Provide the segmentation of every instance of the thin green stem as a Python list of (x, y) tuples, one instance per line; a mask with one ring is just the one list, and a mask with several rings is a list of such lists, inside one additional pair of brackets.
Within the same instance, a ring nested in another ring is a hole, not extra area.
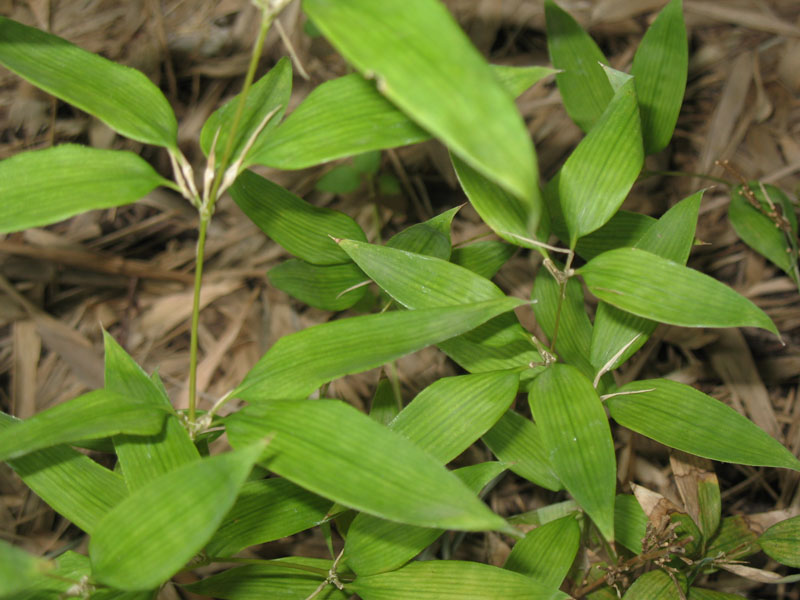
[(194, 426), (196, 419), (196, 402), (198, 347), (198, 336), (201, 286), (204, 261), (204, 254), (207, 230), (210, 219), (210, 214), (201, 212), (199, 227), (199, 232), (196, 251), (196, 261), (193, 298), (191, 324), (190, 353), (189, 398), (188, 418), (190, 426), (190, 432), (194, 438)]

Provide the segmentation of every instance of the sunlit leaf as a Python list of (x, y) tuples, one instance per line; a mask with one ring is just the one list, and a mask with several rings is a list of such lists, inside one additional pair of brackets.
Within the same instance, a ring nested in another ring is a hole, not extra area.
[(636, 498), (629, 494), (621, 494), (616, 496), (615, 503), (615, 537), (616, 541), (636, 554), (640, 554), (642, 550), (642, 541), (646, 533), (648, 519)]
[(85, 51), (63, 39), (35, 28), (26, 26), (4, 17), (0, 17), (0, 63), (45, 91), (97, 117), (124, 136), (141, 142), (158, 145), (177, 150), (177, 122), (169, 103), (157, 87), (142, 72), (110, 61), (98, 55)]
[(682, 0), (670, 0), (644, 35), (634, 56), (631, 73), (634, 77), (641, 115), (643, 141), (646, 154), (653, 154), (666, 147), (672, 136), (683, 99), (688, 71), (688, 44), (686, 28), (682, 13)]
[(164, 582), (188, 562), (208, 541), (234, 503), (240, 487), (249, 473), (255, 460), (264, 449), (264, 443), (260, 442), (234, 452), (229, 452), (187, 464), (157, 478), (137, 490), (111, 510), (98, 524), (90, 540), (89, 549), (93, 573), (97, 580), (118, 589), (131, 591), (152, 589)]
[(384, 425), (388, 425), (397, 415), (402, 407), (402, 399), (395, 387), (390, 379), (382, 378), (379, 382), (374, 393), (370, 407), (369, 416), (378, 422)]
[(375, 79), (379, 91), (424, 128), (440, 139), (466, 162), (519, 197), (528, 198), (535, 194), (538, 178), (535, 156), (529, 135), (510, 95), (499, 82), (487, 64), (443, 5), (435, 0), (351, 0), (345, 3), (328, 0), (304, 0), (303, 8), (314, 23), (343, 56), (366, 77)]
[(545, 10), (548, 50), (553, 67), (562, 71), (556, 74), (556, 81), (567, 112), (573, 121), (587, 133), (599, 119), (614, 95), (611, 86), (600, 64), (608, 64), (607, 60), (595, 42), (572, 17), (551, 0), (545, 0)]
[(494, 600), (510, 598), (517, 600), (553, 600), (568, 599), (568, 595), (552, 587), (540, 583), (524, 575), (486, 564), (449, 560), (445, 561), (423, 561), (415, 562), (395, 571), (358, 578), (346, 587), (347, 591), (356, 593), (365, 600), (394, 600), (407, 597), (408, 590), (412, 590), (415, 600)]
[(530, 388), (529, 400), (533, 416), (545, 446), (549, 450), (552, 467), (565, 487), (592, 519), (606, 539), (614, 540), (614, 507), (616, 483), (616, 462), (613, 443), (607, 418), (600, 399), (590, 381), (573, 366), (558, 363), (550, 366), (534, 380)]
[(313, 492), (345, 505), (383, 518), (421, 526), (471, 530), (510, 529), (504, 520), (490, 511), (466, 486), (432, 457), (406, 438), (388, 429), (346, 404), (332, 400), (276, 400), (269, 403), (249, 406), (227, 419), (227, 429), (230, 443), (237, 448), (269, 435), (273, 437), (262, 461), (272, 471)]
[(39, 578), (40, 574), (50, 567), (47, 562), (3, 540), (0, 540), (0, 597), (5, 597), (22, 591), (29, 587), (32, 582)]
[(800, 515), (782, 521), (768, 528), (758, 539), (758, 543), (766, 554), (782, 564), (794, 567), (800, 568)]
[(265, 233), (288, 251), (304, 261), (319, 265), (328, 265), (348, 262), (348, 257), (337, 246), (329, 236), (366, 240), (365, 235), (353, 219), (341, 212), (311, 205), (282, 187), (250, 171), (243, 171), (230, 190), (231, 196), (244, 213)]
[(290, 259), (279, 264), (267, 272), (271, 284), (306, 304), (325, 310), (340, 311), (351, 307), (363, 298), (367, 287), (358, 285), (369, 280), (360, 269), (351, 263), (335, 265), (316, 265), (296, 259)]
[(463, 333), (498, 315), (509, 311), (524, 302), (516, 299), (505, 298), (475, 304), (408, 311), (398, 311), (327, 322), (281, 338), (258, 362), (232, 394), (250, 402), (255, 402), (278, 398), (304, 398), (324, 383), (341, 376), (367, 370), (428, 346)]
[(588, 261), (600, 254), (617, 248), (633, 246), (656, 221), (653, 217), (639, 213), (623, 210), (619, 210), (606, 224), (599, 229), (579, 239), (576, 248), (576, 253)]
[(571, 567), (579, 547), (581, 532), (577, 522), (573, 516), (566, 516), (548, 523), (530, 531), (524, 538), (515, 544), (504, 565), (505, 569), (522, 573), (547, 586), (559, 588)]
[(516, 246), (497, 241), (484, 241), (452, 249), (450, 259), (453, 263), (466, 268), (487, 279), (491, 279), (517, 250)]
[(665, 571), (661, 569), (656, 569), (639, 576), (623, 596), (623, 600), (684, 600), (687, 585), (685, 578), (682, 574), (678, 573), (671, 576)]
[[(715, 460), (742, 464), (781, 467), (800, 470), (800, 461), (778, 442), (748, 419), (721, 402), (687, 385), (664, 379), (653, 379), (630, 383), (620, 388), (619, 392), (641, 392), (615, 396), (607, 400), (606, 404), (614, 420), (626, 427), (669, 446), (691, 454)], [(714, 435), (710, 432), (724, 431), (726, 435)]]
[[(778, 331), (770, 318), (752, 302), (725, 285), (707, 275), (656, 255), (636, 248), (620, 248), (597, 256), (577, 271), (584, 279), (591, 293), (602, 300), (621, 309), (646, 318), (670, 324), (693, 327), (732, 327), (753, 326), (762, 328), (778, 335)], [(669, 282), (669, 289), (664, 288), (664, 282)]]
[[(157, 173), (146, 161), (131, 152), (99, 149), (69, 144), (17, 154), (0, 162), (0, 195), (3, 199), (0, 209), (0, 233), (10, 232), (57, 222), (84, 211), (120, 206), (134, 202), (161, 185), (169, 187), (173, 185)], [(2, 31), (2, 17), (0, 17), (0, 31)], [(0, 32), (0, 48), (3, 42)]]
[(521, 66), (499, 65), (491, 65), (492, 71), (498, 80), (506, 90), (510, 92), (512, 96), (517, 97), (539, 81), (549, 76), (557, 73), (557, 69), (540, 66)]

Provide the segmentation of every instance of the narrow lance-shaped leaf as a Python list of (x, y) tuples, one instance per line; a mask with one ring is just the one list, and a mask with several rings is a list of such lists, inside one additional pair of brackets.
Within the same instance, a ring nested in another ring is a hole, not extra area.
[(636, 554), (642, 554), (642, 541), (645, 537), (648, 522), (648, 518), (635, 496), (628, 494), (621, 494), (616, 496), (615, 503), (615, 537), (617, 542)]
[(13, 594), (23, 591), (45, 571), (51, 566), (47, 562), (16, 547), (3, 540), (0, 540), (0, 597), (9, 597)]
[[(607, 399), (606, 404), (614, 420), (626, 427), (671, 447), (699, 456), (720, 461), (751, 465), (781, 467), (800, 470), (800, 462), (787, 449), (745, 417), (719, 401), (689, 386), (669, 380), (656, 379), (633, 382), (620, 388), (619, 392), (641, 392), (617, 396)], [(725, 431), (725, 435), (716, 435), (711, 432)]]
[[(33, 491), (54, 509), (88, 533), (92, 533), (97, 524), (108, 511), (126, 497), (127, 491), (124, 479), (118, 474), (103, 467), (85, 455), (65, 446), (58, 446), (37, 451), (17, 459), (9, 460), (8, 464)], [(0, 412), (0, 431), (6, 431), (15, 424), (16, 419)]]
[(687, 588), (685, 577), (680, 573), (670, 575), (665, 570), (657, 569), (639, 576), (623, 596), (623, 600), (681, 600), (686, 597), (685, 592)]
[[(600, 302), (596, 313), (591, 344), (591, 362), (597, 370), (605, 367), (609, 361), (627, 346), (626, 350), (622, 353), (609, 370), (613, 369), (623, 363), (639, 349), (647, 340), (657, 324), (653, 321), (626, 312), (604, 302)], [(644, 250), (681, 264), (686, 264), (694, 239), (698, 213), (703, 192), (700, 191), (681, 201), (670, 209), (639, 238), (634, 247)]]
[(365, 274), (356, 266), (351, 263), (335, 265), (316, 265), (296, 259), (290, 259), (279, 264), (268, 271), (268, 276), (271, 284), (303, 302), (323, 310), (340, 311), (351, 307), (364, 297), (366, 286), (358, 285), (369, 281)]
[(590, 292), (600, 299), (628, 312), (657, 321), (689, 327), (732, 327), (755, 326), (779, 335), (776, 326), (766, 314), (748, 299), (716, 280), (704, 274), (637, 248), (622, 248), (599, 255), (577, 270), (583, 277)]
[(633, 80), (630, 78), (619, 88), (601, 117), (572, 153), (555, 177), (549, 182), (546, 196), (551, 204), (558, 203), (565, 222), (570, 248), (575, 248), (578, 239), (601, 227), (615, 214), (630, 190), (640, 172), (644, 158), (642, 145), (639, 114)]
[[(365, 513), (358, 513), (348, 530), (342, 561), (359, 576), (364, 576), (393, 570), (401, 566), (435, 542), (443, 533), (444, 529), (417, 527), (385, 520)], [(505, 469), (502, 463), (494, 462), (487, 462), (456, 469), (453, 473), (466, 484), (473, 493), (477, 494), (493, 479), (501, 474)]]
[(780, 563), (800, 569), (800, 516), (796, 516), (775, 524), (770, 527), (759, 537), (758, 542), (765, 553)]
[(172, 183), (160, 176), (146, 161), (131, 152), (99, 149), (69, 144), (40, 150), (21, 153), (0, 162), (0, 196), (3, 200), (0, 206), (0, 234), (54, 223), (85, 211), (120, 206), (134, 202), (160, 186), (174, 187)]
[(652, 217), (639, 213), (623, 210), (619, 210), (604, 226), (579, 240), (576, 249), (576, 253), (588, 261), (602, 253), (616, 248), (633, 246), (657, 220)]
[(682, 0), (671, 0), (664, 8), (645, 34), (634, 56), (631, 73), (634, 77), (641, 115), (643, 140), (646, 154), (653, 154), (665, 148), (672, 136), (683, 99), (688, 71), (688, 45), (687, 34), (682, 12)]
[(496, 316), (521, 305), (523, 301), (511, 298), (503, 298), (487, 302), (421, 310), (383, 313), (329, 322), (283, 337), (261, 358), (232, 394), (251, 403), (276, 398), (304, 398), (322, 384), (335, 378), (377, 367), (402, 356), (468, 331)]
[(13, 595), (13, 600), (61, 600), (67, 596), (67, 591), (83, 578), (91, 575), (89, 558), (70, 550), (62, 554), (49, 565), (49, 570), (34, 580), (30, 581), (23, 591), (20, 591)]
[(613, 442), (607, 418), (600, 399), (590, 381), (574, 367), (558, 363), (550, 366), (533, 381), (528, 395), (533, 416), (546, 447), (550, 449), (550, 460), (554, 470), (565, 487), (592, 519), (605, 538), (614, 541), (614, 510), (616, 479), (616, 464)]
[(535, 156), (530, 138), (510, 96), (493, 75), (489, 67), (442, 4), (435, 0), (354, 0), (344, 3), (327, 0), (304, 0), (303, 7), (314, 23), (349, 62), (367, 77), (376, 79), (378, 90), (423, 127), (435, 135), (470, 165), (518, 196), (528, 198), (535, 194), (538, 178)]
[(450, 259), (453, 263), (466, 268), (490, 280), (517, 250), (516, 246), (497, 241), (484, 241), (452, 249)]
[(4, 17), (0, 17), (0, 63), (45, 91), (97, 117), (124, 136), (145, 143), (163, 146), (171, 150), (177, 150), (177, 123), (174, 113), (162, 93), (143, 73), (84, 50), (57, 36), (26, 26)]
[(503, 519), (493, 513), (453, 475), (433, 458), (403, 436), (391, 431), (348, 405), (335, 400), (277, 400), (264, 404), (249, 406), (228, 419), (227, 430), (231, 445), (240, 447), (268, 435), (274, 436), (262, 460), (269, 469), (307, 489), (345, 505), (383, 518), (421, 526), (473, 530), (496, 529), (513, 532)]
[(559, 588), (570, 569), (577, 553), (581, 534), (580, 528), (574, 516), (570, 515), (550, 522), (531, 531), (521, 540), (516, 543), (502, 568), (524, 574), (548, 586)]
[(482, 438), (487, 446), (497, 458), (507, 464), (509, 469), (532, 483), (553, 491), (564, 489), (554, 470), (549, 458), (549, 450), (538, 427), (528, 419), (510, 409)]
[[(260, 133), (249, 151), (249, 155), (256, 154), (265, 143), (270, 134), (278, 125), (286, 109), (291, 94), (292, 82), (291, 60), (285, 56), (265, 75), (250, 87), (235, 139), (232, 143), (230, 158), (234, 159), (239, 158), (250, 138), (255, 134), (265, 118), (273, 111), (278, 109)], [(200, 143), (203, 153), (208, 156), (217, 134), (215, 152), (219, 161), (228, 143), (229, 134), (240, 100), (240, 93), (213, 113), (204, 124), (200, 136)], [(246, 160), (245, 166), (252, 163)]]
[(609, 63), (595, 42), (572, 17), (551, 0), (546, 0), (545, 7), (548, 49), (553, 66), (561, 71), (555, 77), (566, 109), (571, 119), (586, 132), (599, 120), (614, 94), (611, 86), (600, 65)]
[[(314, 88), (306, 98), (272, 134), (264, 137), (248, 156), (248, 164), (261, 164), (285, 170), (302, 169), (322, 163), (367, 152), (418, 143), (430, 139), (431, 134), (413, 121), (379, 92), (373, 83), (356, 74), (350, 74), (324, 83)], [(536, 82), (542, 74), (541, 67), (522, 67), (492, 66), (491, 70), (510, 94), (516, 96)]]
[(349, 592), (356, 593), (365, 600), (395, 600), (406, 597), (409, 590), (414, 590), (414, 599), (419, 600), (463, 600), (466, 596), (473, 600), (496, 600), (500, 598), (513, 598), (517, 600), (562, 600), (570, 597), (557, 589), (540, 583), (524, 575), (489, 565), (478, 563), (448, 560), (444, 561), (417, 561), (395, 571), (358, 578), (344, 588)]
[(263, 441), (256, 440), (254, 444), (242, 449), (187, 464), (157, 478), (140, 488), (109, 512), (97, 526), (90, 541), (89, 550), (93, 573), (97, 580), (113, 587), (128, 591), (147, 590), (159, 586), (188, 562), (207, 542), (233, 504), (240, 488), (265, 445)]
[(122, 433), (137, 435), (156, 435), (162, 428), (167, 412), (156, 407), (133, 401), (127, 397), (104, 390), (96, 390), (52, 407), (16, 424), (0, 441), (0, 461), (16, 458), (42, 448), (84, 440), (105, 438)]
[(299, 258), (312, 264), (323, 265), (338, 264), (348, 262), (348, 257), (337, 246), (330, 236), (366, 240), (365, 235), (355, 221), (343, 213), (326, 208), (313, 206), (282, 187), (250, 171), (243, 171), (229, 191), (235, 202), (253, 222), (277, 243)]

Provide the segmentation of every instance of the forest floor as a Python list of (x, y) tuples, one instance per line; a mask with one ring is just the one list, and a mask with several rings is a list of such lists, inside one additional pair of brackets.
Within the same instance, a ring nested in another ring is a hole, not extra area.
[[(683, 0), (690, 39), (689, 81), (673, 144), (648, 161), (648, 170), (682, 172), (683, 176), (651, 176), (638, 183), (623, 208), (658, 216), (692, 192), (706, 186), (690, 265), (727, 283), (762, 307), (776, 323), (787, 345), (762, 331), (662, 328), (618, 374), (620, 380), (666, 376), (695, 386), (735, 407), (800, 455), (800, 293), (785, 274), (741, 242), (726, 217), (731, 188), (743, 177), (777, 185), (795, 199), (800, 188), (800, 4), (795, 0)], [(85, 214), (52, 226), (0, 237), (0, 409), (23, 418), (102, 384), (102, 328), (108, 330), (147, 371), (158, 370), (177, 406), (187, 405), (188, 334), (196, 231), (196, 211), (170, 191), (155, 191), (135, 205)], [(258, 21), (252, 0), (0, 0), (0, 14), (49, 30), (85, 48), (142, 70), (162, 87), (179, 117), (181, 147), (200, 170), (202, 155), (196, 142), (204, 120), (239, 88), (245, 72)], [(219, 204), (209, 234), (200, 339), (199, 389), (203, 409), (232, 388), (278, 337), (336, 316), (303, 305), (269, 285), (265, 272), (288, 257), (226, 198)], [(366, 188), (343, 196), (317, 191), (314, 185), (334, 164), (295, 172), (260, 171), (311, 202), (341, 210), (356, 218), (372, 242), (464, 202), (443, 146), (430, 142), (383, 153), (380, 170), (400, 182), (400, 194), (372, 197)], [(165, 152), (120, 138), (102, 124), (0, 69), (0, 160), (24, 150), (71, 142), (138, 151), (166, 176), (171, 172)], [(495, 64), (548, 65), (541, 0), (446, 0), (449, 7), (479, 49)], [(77, 530), (49, 509), (3, 466), (0, 470), (0, 536), (41, 554), (84, 543)], [(616, 68), (627, 70), (643, 32), (665, 0), (559, 0), (588, 29)], [(717, 464), (725, 515), (800, 510), (800, 489), (796, 472)], [(583, 135), (567, 117), (551, 77), (525, 92), (517, 102), (535, 142), (543, 179), (549, 179)], [(349, 71), (327, 41), (309, 36), (297, 1), (282, 14), (280, 24), (310, 79), (295, 75), (290, 111), (319, 83)], [(620, 430), (616, 436), (621, 480), (640, 483), (670, 497), (677, 497), (666, 449)], [(430, 349), (398, 361), (403, 396), (408, 400), (434, 379), (457, 372), (457, 367), (436, 350)], [(487, 499), (500, 514), (522, 513), (553, 501), (554, 496), (518, 478), (507, 477)], [(537, 261), (527, 253), (517, 253), (494, 279), (511, 295), (529, 297)], [(715, 588), (753, 598), (800, 599), (800, 591), (725, 575), (714, 580)], [(473, 559), (501, 565), (509, 550), (502, 538), (493, 534), (467, 536), (459, 553)], [(364, 409), (380, 376), (378, 370), (336, 381), (330, 392)], [(326, 556), (321, 536), (298, 535), (264, 547), (262, 555)], [(489, 233), (468, 205), (453, 221), (455, 245)], [(268, 38), (258, 74), (265, 72), (288, 50), (274, 29)], [(733, 171), (715, 165), (719, 160), (729, 160)], [(729, 179), (729, 186), (703, 177)]]

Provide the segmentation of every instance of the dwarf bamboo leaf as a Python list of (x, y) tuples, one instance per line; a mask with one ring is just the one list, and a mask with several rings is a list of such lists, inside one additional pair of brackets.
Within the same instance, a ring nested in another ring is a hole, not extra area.
[(570, 515), (550, 522), (530, 531), (524, 538), (516, 543), (506, 561), (503, 568), (526, 575), (547, 586), (558, 589), (572, 566), (579, 547), (581, 533), (580, 528), (574, 516)]
[(450, 259), (453, 263), (466, 268), (490, 280), (517, 250), (516, 246), (497, 241), (484, 241), (452, 249)]
[(563, 490), (563, 486), (555, 473), (548, 457), (548, 451), (538, 427), (528, 419), (510, 409), (482, 438), (487, 446), (497, 458), (507, 464), (509, 469), (524, 478), (542, 487), (554, 491)]
[(424, 223), (418, 223), (407, 228), (393, 236), (385, 243), (387, 247), (435, 257), (444, 260), (449, 260), (451, 248), (449, 236)]
[[(125, 481), (121, 476), (103, 467), (88, 457), (66, 446), (56, 446), (34, 452), (22, 457), (8, 461), (9, 465), (31, 489), (54, 509), (88, 533), (92, 533), (103, 516), (127, 496)], [(17, 422), (14, 418), (0, 412), (0, 431), (7, 431)]]
[[(657, 324), (653, 321), (628, 313), (602, 301), (598, 306), (591, 343), (590, 360), (596, 369), (604, 368), (610, 360), (627, 346), (627, 350), (623, 352), (611, 367), (612, 369), (623, 363), (639, 349), (647, 340)], [(680, 264), (685, 264), (693, 243), (699, 208), (703, 192), (701, 191), (681, 201), (669, 210), (643, 234), (634, 247), (647, 251)]]
[[(198, 460), (200, 455), (188, 434), (176, 415), (169, 415), (164, 424), (163, 430), (152, 436), (140, 436), (118, 435), (113, 438), (115, 451), (128, 488), (134, 490), (144, 485), (153, 479), (182, 465)], [(157, 379), (153, 381), (108, 333), (104, 331), (105, 363), (105, 389), (129, 397), (149, 406), (171, 412), (175, 412)]]
[(595, 42), (572, 17), (551, 0), (545, 0), (545, 11), (548, 49), (552, 65), (560, 71), (556, 76), (556, 81), (566, 109), (571, 119), (587, 133), (599, 119), (614, 95), (612, 88), (600, 64), (608, 64), (607, 60)]
[(396, 600), (407, 596), (408, 590), (414, 590), (414, 599), (419, 600), (463, 600), (467, 589), (471, 600), (496, 600), (500, 598), (513, 598), (517, 600), (555, 600), (568, 599), (568, 595), (553, 587), (543, 584), (524, 575), (489, 565), (471, 562), (449, 560), (445, 561), (417, 561), (395, 571), (358, 578), (352, 583), (345, 586), (346, 590), (357, 594), (365, 600)]
[(13, 595), (13, 600), (61, 600), (67, 596), (67, 591), (83, 578), (88, 578), (91, 574), (89, 558), (73, 551), (67, 551), (50, 564), (46, 574), (37, 578), (29, 583), (24, 590)]
[(331, 506), (330, 501), (304, 490), (290, 481), (279, 477), (245, 482), (235, 503), (204, 550), (209, 556), (218, 557), (230, 556), (249, 546), (263, 543), (295, 534), (323, 522)]
[(327, 585), (319, 594), (314, 593), (325, 579), (332, 566), (332, 560), (291, 556), (255, 565), (248, 565), (227, 570), (198, 582), (183, 587), (192, 593), (230, 600), (302, 600), (309, 597), (321, 600), (347, 600), (348, 595), (333, 585)]
[[(758, 327), (779, 335), (775, 325), (765, 313), (748, 299), (713, 278), (674, 262), (637, 248), (620, 248), (597, 256), (577, 271), (584, 279), (590, 292), (602, 300), (625, 311), (650, 319), (676, 325), (692, 327), (736, 327), (751, 326)], [(669, 291), (665, 291), (664, 282), (669, 282)]]
[(389, 361), (468, 331), (496, 316), (511, 310), (524, 302), (511, 298), (502, 298), (487, 302), (421, 310), (390, 312), (325, 323), (281, 338), (258, 362), (232, 394), (250, 402), (282, 398), (304, 398), (325, 382), (345, 375), (363, 371), (382, 365)]
[(169, 104), (159, 89), (142, 72), (113, 62), (75, 46), (63, 39), (35, 28), (26, 26), (4, 17), (0, 17), (0, 63), (38, 87), (96, 117), (124, 136), (145, 143), (163, 146), (171, 150), (177, 150), (177, 121)]
[(267, 272), (271, 284), (307, 304), (324, 310), (337, 311), (344, 310), (351, 307), (364, 297), (367, 287), (360, 284), (370, 281), (358, 267), (351, 263), (335, 265), (316, 265), (296, 259), (288, 259)]
[(688, 71), (688, 39), (682, 12), (682, 0), (671, 0), (664, 8), (645, 34), (634, 56), (631, 73), (634, 77), (641, 116), (645, 154), (652, 154), (660, 151), (667, 146), (672, 136), (683, 99)]
[(345, 505), (383, 518), (420, 526), (471, 530), (510, 529), (504, 520), (490, 511), (466, 486), (432, 457), (406, 438), (386, 428), (348, 405), (334, 400), (277, 401), (248, 406), (228, 419), (227, 430), (231, 445), (239, 447), (268, 435), (274, 436), (261, 461), (272, 471), (313, 492)]
[(637, 555), (642, 553), (642, 541), (645, 536), (648, 522), (648, 518), (635, 496), (628, 494), (621, 494), (616, 496), (615, 505), (615, 537), (616, 541)]
[(452, 152), (451, 159), (460, 183), (472, 205), (484, 221), (501, 237), (514, 245), (538, 249), (537, 245), (527, 240), (546, 241), (549, 234), (549, 223), (538, 187), (533, 195), (521, 197), (510, 194), (472, 168)]
[(529, 398), (532, 414), (545, 445), (549, 450), (552, 467), (564, 486), (592, 519), (606, 539), (614, 540), (614, 505), (616, 482), (616, 464), (613, 442), (607, 418), (600, 399), (590, 381), (574, 367), (559, 363), (550, 366), (534, 380), (530, 388)]
[[(748, 419), (721, 402), (689, 386), (669, 380), (656, 379), (633, 382), (620, 388), (620, 392), (641, 392), (609, 398), (606, 403), (612, 417), (620, 424), (671, 447), (709, 459), (742, 464), (781, 467), (800, 470), (800, 462), (787, 449)], [(726, 431), (725, 435), (711, 435), (715, 431)]]
[(758, 539), (758, 543), (766, 554), (782, 564), (794, 567), (800, 568), (800, 516), (795, 516), (775, 524), (768, 528)]
[[(120, 206), (134, 202), (160, 186), (174, 187), (172, 183), (161, 177), (145, 160), (128, 151), (105, 150), (67, 144), (47, 149), (25, 152), (0, 161), (0, 195), (3, 199), (0, 209), (0, 233), (10, 232), (57, 222), (85, 211)], [(0, 32), (0, 47), (3, 42)]]
[(24, 421), (17, 422), (0, 441), (0, 461), (23, 456), (33, 451), (60, 444), (82, 440), (99, 439), (122, 433), (134, 435), (155, 435), (161, 430), (168, 413), (163, 410), (105, 390), (96, 390), (49, 408)]
[[(436, 541), (444, 531), (443, 529), (416, 527), (385, 520), (361, 512), (354, 519), (348, 530), (344, 553), (342, 559), (359, 577), (393, 570), (403, 565)], [(504, 464), (495, 462), (488, 462), (469, 466), (453, 471), (476, 495), (483, 487), (505, 470)]]
[(638, 577), (624, 595), (622, 600), (681, 600), (686, 597), (685, 591), (687, 587), (685, 578), (680, 572), (671, 576), (666, 571), (659, 569), (645, 573)]
[(453, 460), (496, 423), (509, 407), (516, 395), (520, 376), (513, 372), (485, 373), (442, 378), (427, 387), (414, 398), (389, 425), (390, 429), (402, 434), (444, 464)]
[(147, 590), (159, 586), (188, 562), (209, 540), (233, 504), (240, 488), (265, 444), (258, 440), (253, 444), (234, 452), (229, 452), (187, 464), (157, 478), (137, 490), (111, 510), (98, 524), (90, 540), (89, 549), (93, 573), (97, 580), (113, 587), (128, 591)]
[(726, 593), (692, 586), (689, 590), (688, 600), (745, 600), (747, 597), (736, 594)]
[(29, 587), (31, 583), (41, 576), (40, 574), (52, 566), (47, 562), (14, 546), (3, 540), (0, 540), (0, 597), (5, 597), (22, 591)]
[(603, 227), (579, 239), (575, 251), (586, 260), (590, 260), (600, 254), (617, 248), (633, 246), (656, 220), (650, 216), (623, 210), (619, 210)]
[(498, 65), (490, 65), (495, 76), (501, 84), (513, 97), (517, 97), (539, 81), (549, 76), (557, 73), (557, 69), (540, 66), (520, 66)]
[[(292, 80), (291, 62), (288, 57), (284, 57), (265, 75), (250, 88), (238, 127), (235, 140), (232, 142), (230, 158), (234, 160), (240, 156), (251, 137), (255, 135), (263, 121), (272, 111), (277, 110), (255, 140), (247, 156), (258, 153), (260, 149), (266, 142), (270, 134), (278, 125), (286, 109), (291, 94)], [(229, 135), (241, 96), (237, 95), (213, 113), (204, 124), (200, 136), (200, 147), (207, 157), (217, 135), (215, 151), (219, 161), (227, 146)], [(244, 166), (252, 163), (246, 159)]]
[(329, 236), (366, 240), (364, 233), (354, 220), (341, 212), (311, 205), (280, 186), (250, 171), (244, 171), (236, 180), (230, 191), (232, 197), (245, 214), (265, 233), (291, 253), (309, 263), (320, 265), (338, 264), (348, 262), (348, 258)]
[(568, 234), (570, 247), (575, 248), (578, 239), (600, 228), (614, 215), (627, 195), (640, 172), (644, 159), (636, 94), (632, 79), (628, 79), (617, 91), (606, 109), (587, 135), (574, 150), (558, 173), (548, 184), (547, 198), (550, 203), (558, 202)]
[(304, 10), (329, 41), (366, 77), (375, 79), (379, 91), (414, 120), (441, 140), (468, 164), (519, 197), (530, 198), (536, 193), (538, 178), (535, 156), (530, 138), (509, 94), (496, 79), (488, 65), (441, 3), (435, 0), (354, 0), (344, 3), (327, 0), (304, 0)]

